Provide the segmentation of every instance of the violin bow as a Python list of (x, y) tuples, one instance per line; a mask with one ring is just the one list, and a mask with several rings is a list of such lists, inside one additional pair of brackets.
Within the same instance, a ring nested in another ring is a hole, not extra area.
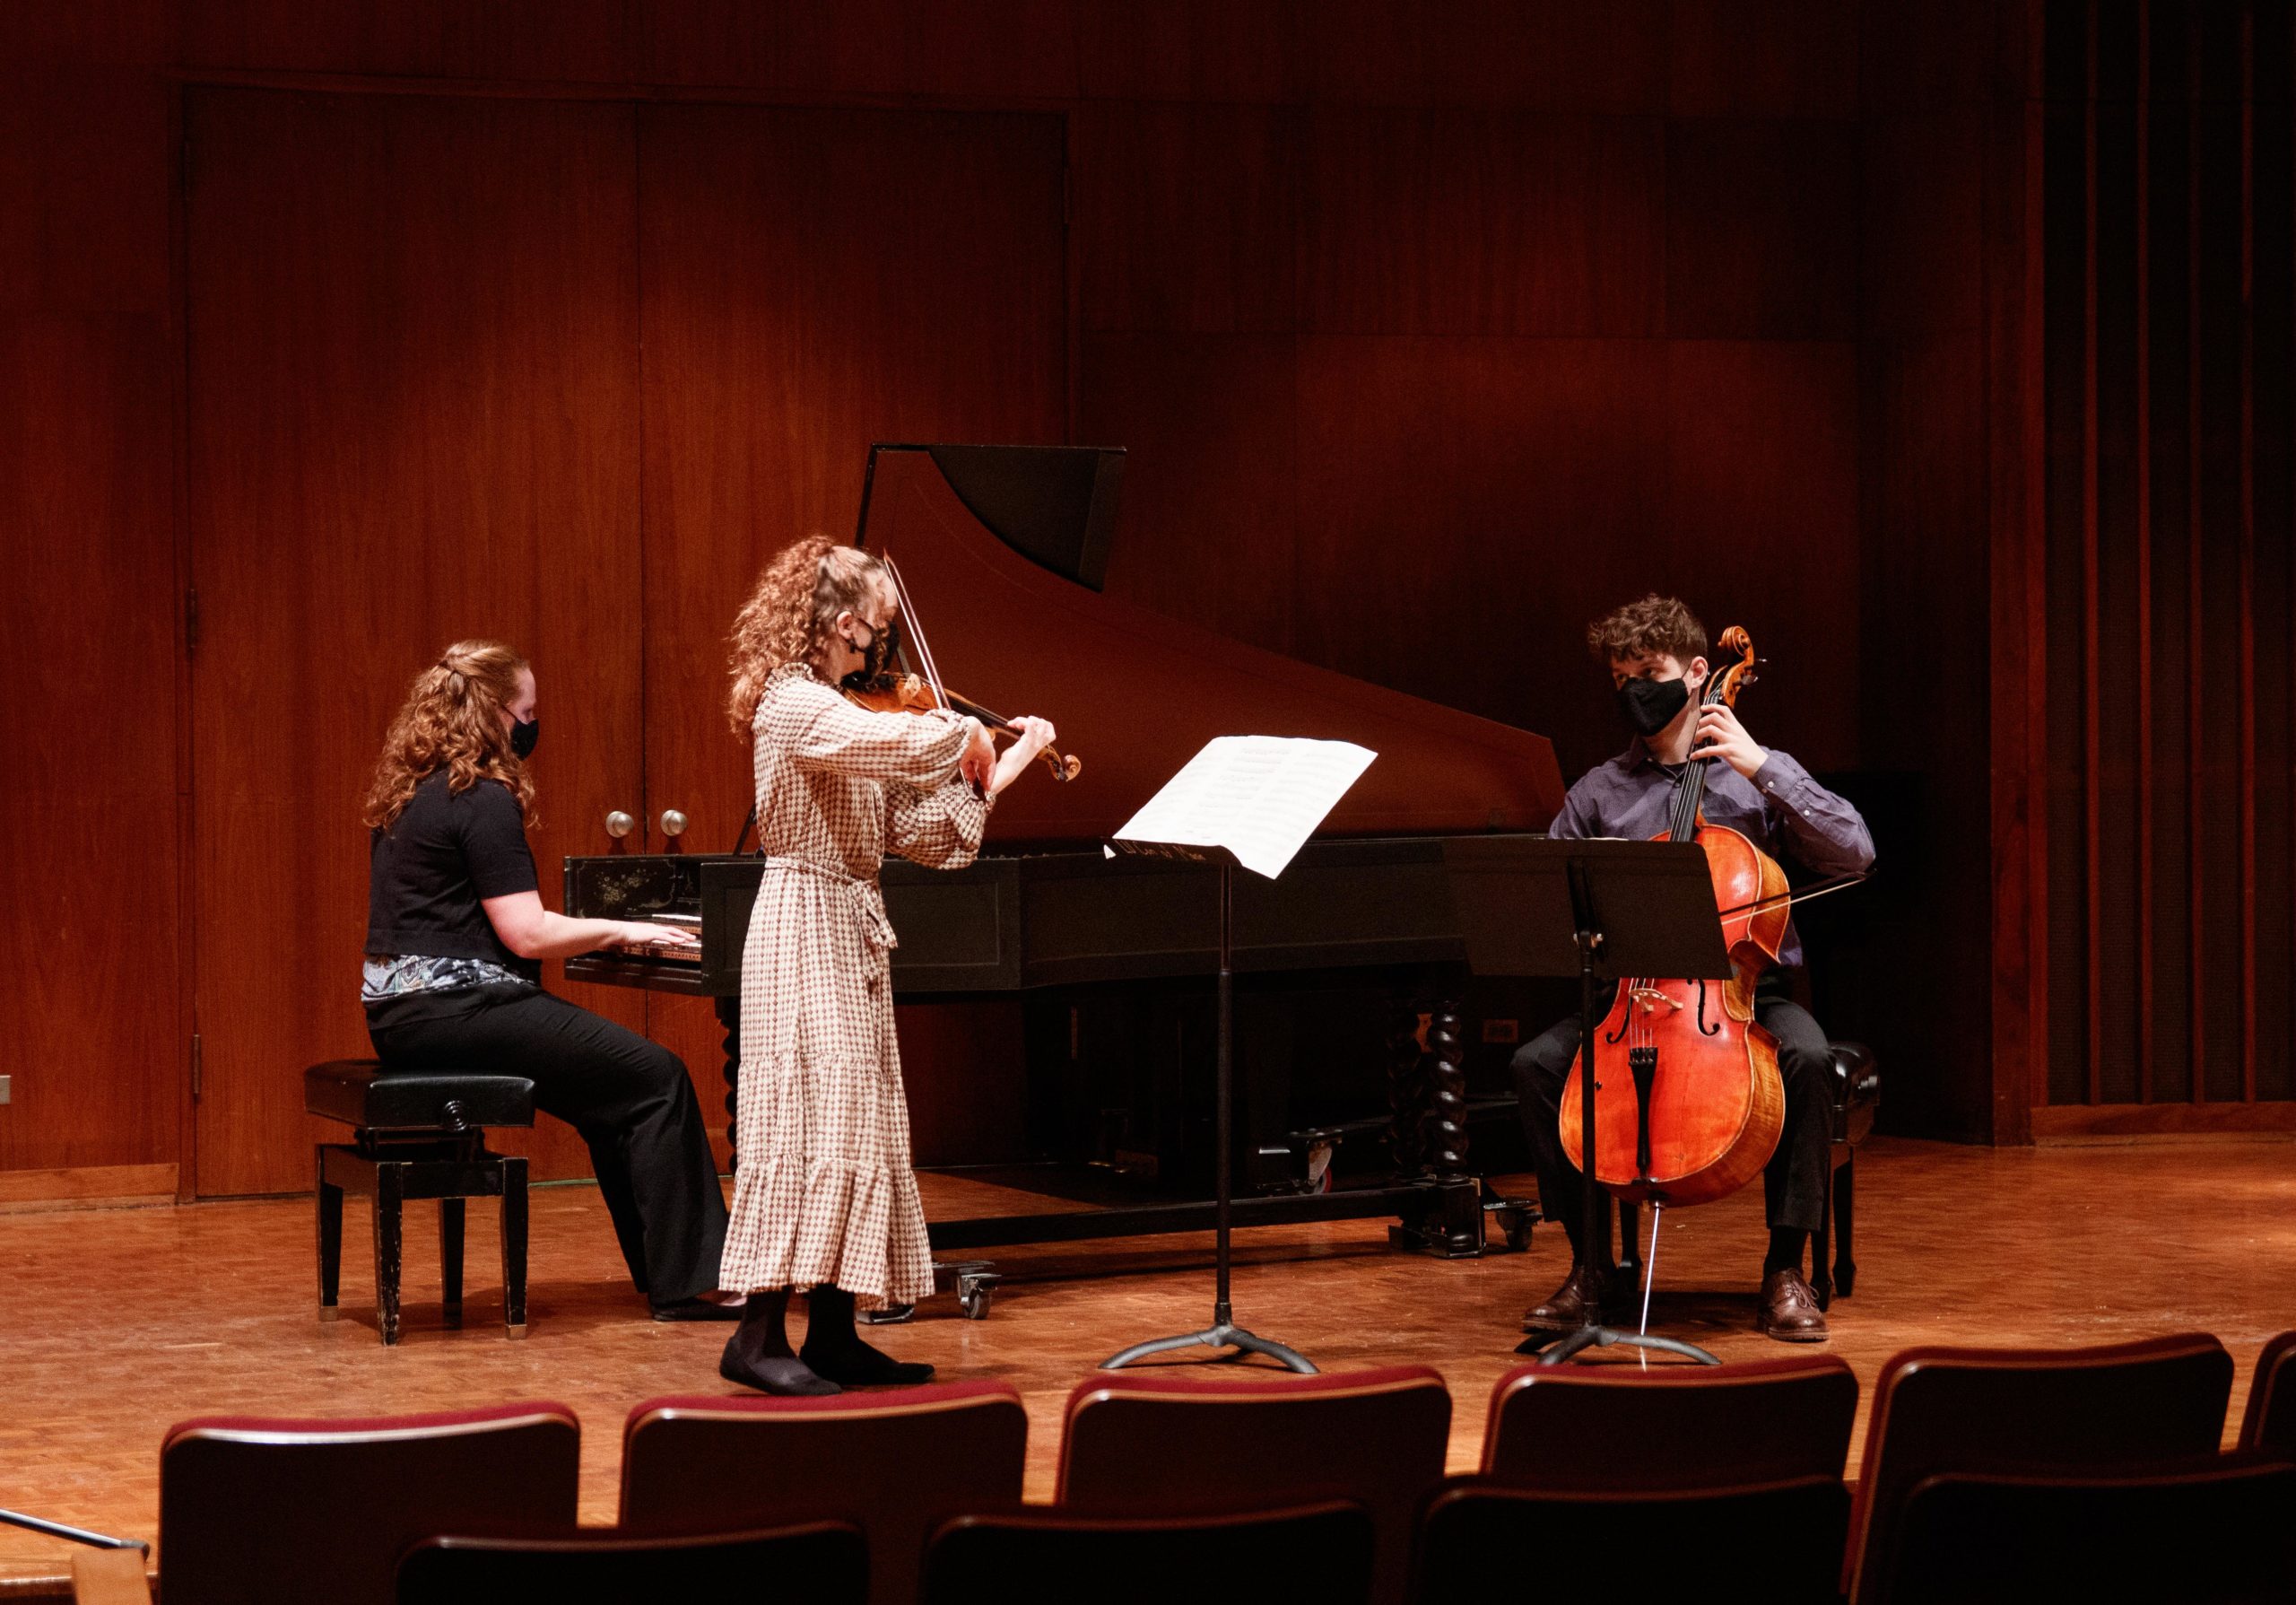
[(919, 660), (937, 703), (944, 709), (950, 705), (918, 614), (897, 564), (888, 553), (880, 557), (893, 584), (900, 610), (909, 624), (909, 634), (915, 642)]

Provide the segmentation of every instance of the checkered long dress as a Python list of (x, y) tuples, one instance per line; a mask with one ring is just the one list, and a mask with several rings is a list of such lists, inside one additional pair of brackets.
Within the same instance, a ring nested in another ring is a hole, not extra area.
[(913, 1166), (887, 964), (894, 939), (875, 878), (887, 851), (936, 868), (970, 863), (981, 841), (988, 805), (955, 774), (975, 725), (947, 716), (878, 713), (855, 707), (804, 665), (787, 665), (772, 675), (755, 717), (753, 748), (760, 841), (769, 857), (747, 937), (743, 975), (736, 1185), (718, 1285), (731, 1292), (837, 1285), (865, 1308), (919, 1301), (932, 1291), (931, 1260)]

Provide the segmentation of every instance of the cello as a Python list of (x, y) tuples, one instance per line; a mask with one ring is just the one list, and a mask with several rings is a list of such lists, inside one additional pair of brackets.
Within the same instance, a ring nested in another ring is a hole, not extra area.
[[(1668, 832), (1657, 840), (1699, 843), (1706, 852), (1733, 973), (1727, 981), (1623, 978), (1594, 1045), (1596, 1148), (1591, 1173), (1602, 1186), (1628, 1201), (1681, 1206), (1720, 1199), (1761, 1173), (1776, 1147), (1784, 1122), (1784, 1090), (1774, 1037), (1754, 1019), (1754, 989), (1762, 972), (1776, 962), (1788, 927), (1790, 895), (1782, 868), (1742, 833), (1707, 823), (1700, 810), (1709, 760), (1690, 761), (1675, 781)], [(1753, 644), (1744, 628), (1732, 625), (1719, 639), (1719, 650), (1739, 659), (1710, 680), (1699, 705), (1735, 706), (1739, 691), (1756, 678)], [(1583, 1170), (1580, 1077), (1572, 1076), (1562, 1091), (1560, 1124), (1563, 1152)]]

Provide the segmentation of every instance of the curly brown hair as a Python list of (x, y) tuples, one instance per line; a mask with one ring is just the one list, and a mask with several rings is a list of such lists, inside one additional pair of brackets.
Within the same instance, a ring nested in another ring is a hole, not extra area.
[(1587, 638), (1590, 651), (1598, 661), (1606, 665), (1622, 659), (1635, 659), (1652, 653), (1673, 656), (1684, 665), (1708, 652), (1709, 639), (1704, 626), (1680, 599), (1651, 593), (1595, 621), (1588, 628)]
[(769, 676), (782, 665), (809, 660), (822, 643), (840, 611), (863, 612), (874, 589), (890, 585), (884, 565), (875, 554), (817, 534), (792, 542), (770, 559), (736, 618), (729, 636), (731, 685), (727, 714), (736, 732), (748, 740)]
[(518, 698), (520, 675), (530, 666), (513, 648), (500, 641), (475, 639), (456, 642), (415, 678), (386, 737), (365, 804), (363, 820), (371, 828), (387, 830), (407, 805), (418, 785), (441, 767), (448, 769), (449, 790), (459, 794), (482, 780), (499, 781), (511, 791), (529, 825), (535, 824), (532, 781), (512, 747), (500, 714)]

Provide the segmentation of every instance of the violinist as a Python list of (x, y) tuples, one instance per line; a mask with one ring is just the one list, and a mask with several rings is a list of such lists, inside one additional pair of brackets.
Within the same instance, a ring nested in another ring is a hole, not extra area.
[[(1009, 720), (1017, 738), (1000, 756), (978, 719), (951, 711), (883, 712), (856, 705), (839, 688), (883, 675), (894, 653), (896, 596), (887, 567), (874, 554), (815, 536), (785, 547), (766, 568), (732, 630), (732, 722), (752, 745), (757, 829), (766, 864), (747, 935), (741, 993), (736, 1186), (718, 1283), (751, 1296), (719, 1365), (726, 1379), (778, 1395), (828, 1395), (847, 1386), (922, 1383), (933, 1367), (899, 1362), (858, 1338), (855, 1310), (919, 1302), (933, 1291), (932, 1260), (914, 1172), (889, 976), (890, 929), (876, 877), (887, 851), (934, 868), (961, 868), (975, 857), (994, 798), (1055, 738), (1051, 724), (1031, 717)], [(790, 1292), (810, 1289), (804, 1344), (793, 1352), (784, 1325)]]
[[(1819, 785), (1790, 755), (1758, 745), (1729, 705), (1700, 702), (1709, 671), (1706, 629), (1678, 599), (1649, 595), (1595, 622), (1587, 636), (1594, 658), (1608, 666), (1622, 714), (1636, 733), (1624, 751), (1579, 779), (1549, 830), (1552, 837), (1646, 839), (1665, 833), (1676, 783), (1689, 763), (1708, 763), (1702, 811), (1709, 823), (1735, 830), (1772, 856), (1822, 876), (1865, 870), (1874, 857), (1871, 835), (1854, 805)], [(1809, 1237), (1822, 1222), (1828, 1179), (1828, 1038), (1813, 1017), (1788, 997), (1789, 974), (1803, 960), (1798, 938), (1789, 928), (1776, 966), (1763, 976), (1755, 992), (1755, 1019), (1774, 1036), (1786, 1098), (1782, 1131), (1763, 1178), (1770, 1243), (1763, 1266), (1758, 1326), (1770, 1338), (1793, 1342), (1822, 1341), (1827, 1323), (1802, 1268)], [(1511, 1062), (1522, 1117), (1537, 1164), (1542, 1210), (1562, 1224), (1574, 1249), (1570, 1273), (1557, 1291), (1525, 1315), (1526, 1330), (1566, 1332), (1578, 1329), (1608, 1287), (1583, 1260), (1582, 1182), (1562, 1150), (1558, 1107), (1579, 1047), (1581, 1025), (1575, 1015), (1520, 1048)]]

